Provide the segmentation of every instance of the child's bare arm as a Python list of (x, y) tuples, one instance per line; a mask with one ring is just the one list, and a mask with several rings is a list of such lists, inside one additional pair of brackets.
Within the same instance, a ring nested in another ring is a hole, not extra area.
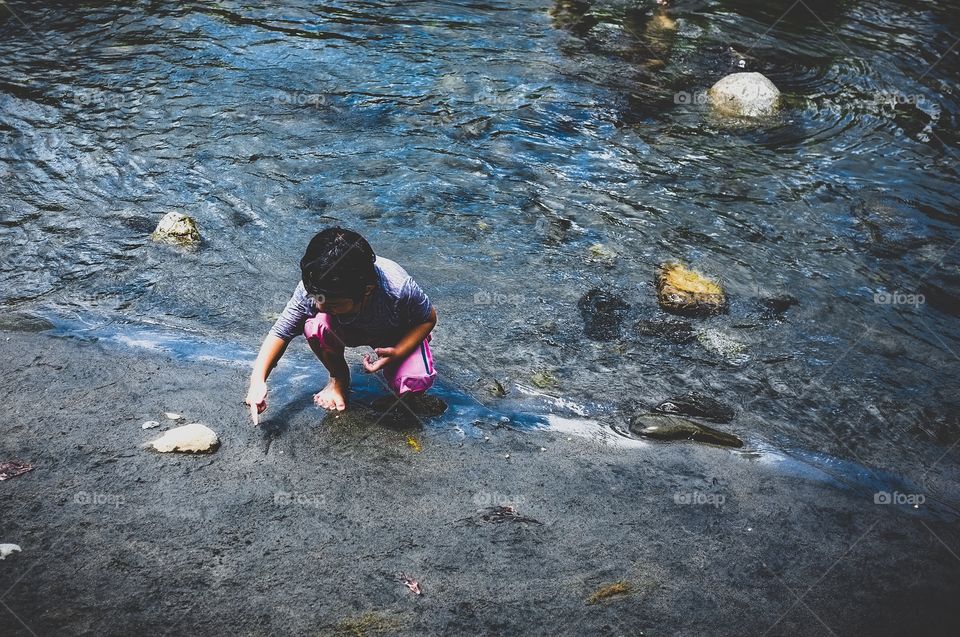
[(249, 390), (245, 402), (249, 405), (257, 407), (259, 414), (266, 409), (266, 397), (267, 393), (266, 380), (269, 375), (284, 353), (288, 342), (271, 333), (266, 336), (261, 347), (251, 373)]
[(406, 333), (394, 347), (384, 348), (376, 348), (375, 352), (378, 356), (377, 360), (371, 362), (369, 355), (364, 356), (363, 364), (366, 371), (372, 373), (393, 362), (400, 362), (413, 352), (430, 333), (437, 323), (437, 314), (435, 309), (431, 309), (430, 317), (428, 321), (415, 326)]

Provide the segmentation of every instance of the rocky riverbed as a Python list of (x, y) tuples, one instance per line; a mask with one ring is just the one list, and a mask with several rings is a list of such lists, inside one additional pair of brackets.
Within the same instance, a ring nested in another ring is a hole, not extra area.
[[(1, 542), (21, 546), (0, 563), (3, 635), (239, 634), (402, 635), (445, 634), (526, 635), (825, 635), (949, 635), (958, 627), (952, 603), (960, 589), (954, 549), (960, 539), (955, 515), (943, 507), (876, 502), (875, 488), (853, 475), (756, 448), (735, 450), (693, 443), (612, 444), (555, 430), (521, 431), (497, 421), (464, 423), (448, 413), (448, 429), (471, 425), (484, 431), (483, 439), (440, 435), (431, 427), (372, 418), (368, 408), (331, 418), (312, 406), (309, 393), (277, 393), (261, 428), (253, 428), (240, 400), (246, 370), (217, 364), (178, 361), (100, 342), (21, 332), (1, 332), (0, 387), (6, 406), (0, 458), (28, 461), (35, 469), (0, 483)], [(214, 427), (223, 443), (213, 455), (158, 454), (141, 446), (173, 421), (144, 432), (141, 423), (171, 410)], [(422, 594), (412, 592), (399, 574), (417, 581)], [(956, 493), (955, 476), (938, 487)]]

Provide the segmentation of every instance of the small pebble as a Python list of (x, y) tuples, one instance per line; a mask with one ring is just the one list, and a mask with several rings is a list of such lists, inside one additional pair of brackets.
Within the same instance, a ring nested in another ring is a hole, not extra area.
[(572, 441), (572, 437), (567, 437), (566, 441), (567, 440), (568, 441)]
[(544, 447), (541, 447), (540, 450), (541, 452), (545, 452), (548, 450)]
[(485, 441), (489, 441), (491, 439), (487, 436), (485, 436), (484, 439)]
[(506, 458), (504, 459), (508, 459), (510, 458), (510, 454), (506, 454), (504, 457)]
[(171, 420), (178, 420), (183, 419), (183, 416), (180, 414), (172, 412), (166, 412), (165, 414), (166, 418), (167, 418)]
[(503, 415), (500, 419), (500, 422), (506, 423), (510, 422), (510, 419), (508, 417), (504, 416)]
[(142, 429), (150, 429), (155, 428), (160, 426), (160, 423), (157, 421), (148, 421), (146, 422), (145, 422), (141, 425)]

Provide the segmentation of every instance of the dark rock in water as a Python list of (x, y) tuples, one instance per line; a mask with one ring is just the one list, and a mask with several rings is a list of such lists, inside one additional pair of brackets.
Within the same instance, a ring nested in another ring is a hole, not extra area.
[(617, 295), (594, 288), (585, 294), (577, 304), (585, 324), (584, 331), (585, 335), (592, 340), (609, 341), (619, 337), (621, 326), (630, 305)]
[(791, 307), (800, 303), (796, 298), (789, 295), (781, 295), (773, 297), (762, 299), (759, 302), (763, 312), (762, 318), (776, 318), (781, 316)]
[[(960, 316), (960, 276), (945, 269), (941, 271), (932, 272), (919, 287), (919, 295), (906, 295), (905, 300), (909, 303), (918, 305), (925, 303), (938, 310), (953, 316)], [(960, 266), (957, 266), (956, 272), (960, 272)]]
[(681, 344), (691, 342), (695, 337), (694, 330), (690, 322), (667, 319), (659, 320), (641, 319), (635, 325), (635, 330), (637, 334), (644, 336), (660, 337), (674, 343)]
[(719, 423), (728, 423), (737, 415), (733, 408), (703, 394), (696, 392), (692, 392), (663, 402), (653, 409), (654, 411), (665, 414), (704, 418)]
[(689, 440), (722, 446), (739, 448), (743, 446), (743, 442), (737, 437), (697, 423), (677, 417), (656, 415), (641, 415), (631, 418), (629, 426), (631, 432), (637, 435), (658, 440)]

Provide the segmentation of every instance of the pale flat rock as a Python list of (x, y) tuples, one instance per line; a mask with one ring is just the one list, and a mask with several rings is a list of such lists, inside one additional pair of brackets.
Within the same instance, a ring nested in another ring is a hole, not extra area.
[(193, 423), (172, 429), (166, 432), (161, 437), (149, 442), (150, 446), (157, 451), (165, 452), (210, 453), (216, 450), (220, 443), (219, 439), (216, 433), (208, 427), (199, 423)]
[(14, 552), (21, 552), (21, 547), (16, 544), (4, 543), (0, 545), (0, 560), (6, 559), (6, 557)]
[(160, 426), (160, 423), (157, 421), (146, 421), (141, 425), (142, 429), (150, 429), (155, 428)]
[(723, 114), (747, 117), (756, 117), (772, 114), (776, 110), (779, 100), (780, 92), (774, 84), (762, 74), (754, 72), (741, 72), (731, 74), (721, 79), (708, 90), (710, 102), (714, 109)]
[(151, 237), (154, 241), (161, 241), (181, 245), (190, 245), (200, 243), (201, 237), (195, 221), (187, 215), (177, 212), (169, 212), (161, 219)]
[(165, 414), (166, 418), (170, 419), (171, 420), (179, 420), (183, 419), (183, 415), (173, 412), (166, 412)]

